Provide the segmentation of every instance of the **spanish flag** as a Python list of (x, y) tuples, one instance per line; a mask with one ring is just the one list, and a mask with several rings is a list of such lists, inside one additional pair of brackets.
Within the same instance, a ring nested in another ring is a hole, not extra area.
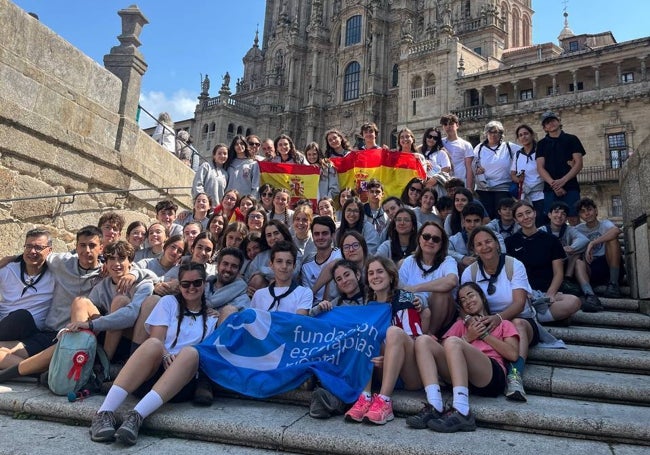
[(312, 201), (312, 206), (317, 207), (318, 190), (320, 175), (320, 169), (316, 166), (291, 163), (280, 163), (261, 161), (259, 162), (260, 172), (260, 180), (261, 184), (269, 184), (275, 188), (284, 188), (289, 190), (290, 196), (289, 205), (293, 207), (298, 200), (303, 199), (308, 199)]
[(359, 194), (362, 201), (367, 201), (367, 192), (366, 185), (369, 180), (374, 178), (380, 181), (384, 188), (385, 197), (394, 196), (400, 197), (408, 181), (415, 177), (423, 179), (426, 177), (426, 172), (417, 157), (411, 153), (390, 151), (380, 148), (354, 151), (341, 158), (332, 157), (331, 160), (338, 172), (340, 188), (355, 188)]

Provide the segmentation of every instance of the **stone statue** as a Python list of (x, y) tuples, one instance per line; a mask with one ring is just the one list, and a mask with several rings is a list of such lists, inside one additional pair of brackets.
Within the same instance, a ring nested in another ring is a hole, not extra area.
[(201, 85), (202, 91), (202, 93), (209, 93), (210, 85), (210, 81), (208, 76), (207, 73), (205, 77), (203, 80)]
[(229, 87), (230, 81), (231, 76), (230, 78), (229, 72), (225, 72), (227, 73), (223, 76), (223, 86), (228, 87)]

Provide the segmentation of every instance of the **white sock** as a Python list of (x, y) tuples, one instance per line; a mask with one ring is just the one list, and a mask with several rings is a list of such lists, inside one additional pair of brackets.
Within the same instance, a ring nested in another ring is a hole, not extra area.
[(152, 390), (144, 396), (138, 403), (133, 410), (137, 412), (144, 418), (146, 418), (162, 406), (164, 403), (162, 399), (156, 391)]
[(363, 390), (362, 394), (368, 402), (369, 401), (372, 399), (372, 396), (370, 392), (364, 391)]
[(113, 385), (109, 390), (98, 412), (109, 411), (114, 412), (124, 401), (128, 397), (128, 392), (119, 386)]
[(433, 384), (425, 386), (425, 391), (428, 403), (434, 407), (438, 412), (443, 412), (443, 402), (441, 394), (441, 390), (439, 384)]
[(382, 394), (378, 394), (379, 398), (380, 398), (384, 401), (388, 403), (389, 402), (391, 402), (391, 398), (388, 396)]
[(469, 394), (468, 388), (463, 386), (453, 386), (453, 407), (459, 412), (463, 415), (468, 415), (469, 411), (469, 402), (468, 398)]

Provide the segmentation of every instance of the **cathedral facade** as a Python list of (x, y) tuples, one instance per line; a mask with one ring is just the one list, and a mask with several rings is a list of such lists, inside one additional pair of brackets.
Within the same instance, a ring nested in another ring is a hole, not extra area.
[(281, 132), (289, 134), (299, 148), (312, 141), (323, 143), (325, 130), (339, 128), (353, 143), (357, 141), (360, 124), (371, 120), (379, 126), (379, 142), (395, 147), (397, 130), (408, 126), (419, 139), (425, 128), (438, 125), (441, 114), (454, 111), (461, 120), (460, 134), (476, 145), (482, 138), (483, 126), (490, 120), (500, 120), (506, 128), (506, 139), (513, 140), (516, 126), (528, 122), (541, 138), (544, 134), (539, 121), (541, 113), (551, 109), (560, 115), (565, 131), (579, 135), (587, 152), (580, 177), (584, 194), (594, 197), (609, 216), (620, 216), (621, 200), (618, 188), (618, 172), (624, 160), (644, 141), (650, 141), (650, 85), (647, 72), (650, 37), (617, 43), (611, 32), (575, 35), (569, 27), (566, 12), (557, 43), (532, 44), (532, 10), (530, 0), (267, 0), (262, 40), (256, 35), (252, 47), (244, 57), (244, 76), (232, 84), (227, 74), (216, 96), (210, 95), (210, 81), (205, 78), (191, 127), (197, 149), (207, 157), (217, 142), (229, 143), (233, 135), (254, 133), (262, 138), (275, 137)]

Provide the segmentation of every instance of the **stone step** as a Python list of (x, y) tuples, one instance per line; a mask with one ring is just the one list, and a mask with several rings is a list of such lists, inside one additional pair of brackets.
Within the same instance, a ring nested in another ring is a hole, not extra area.
[(628, 298), (622, 298), (614, 299), (610, 298), (600, 297), (601, 302), (606, 309), (622, 311), (627, 311), (638, 312), (640, 308), (639, 301), (634, 299)]
[(546, 329), (556, 337), (561, 339), (567, 343), (575, 344), (601, 346), (616, 347), (623, 347), (650, 350), (650, 331), (632, 330), (584, 326), (556, 327), (547, 326)]
[(533, 394), (558, 397), (574, 398), (616, 403), (626, 403), (637, 405), (650, 406), (650, 378), (644, 375), (620, 373), (538, 365), (533, 364), (526, 367), (524, 378), (524, 384), (527, 394)]
[[(519, 453), (551, 453), (559, 450), (565, 455), (589, 451), (590, 455), (611, 453), (635, 455), (647, 452), (650, 439), (650, 408), (536, 396), (530, 396), (528, 404), (508, 402), (504, 397), (492, 398), (471, 397), (470, 402), (479, 426), (477, 432), (449, 435), (434, 433), (428, 430), (414, 430), (407, 427), (401, 416), (414, 413), (420, 409), (423, 392), (399, 392), (394, 395), (394, 408), (398, 418), (384, 426), (345, 423), (341, 416), (326, 420), (310, 419), (306, 406), (231, 398), (218, 398), (210, 408), (197, 408), (187, 403), (167, 405), (147, 419), (143, 427), (143, 434), (163, 434), (169, 436), (292, 452), (322, 454), (340, 453), (351, 454), (421, 454), (425, 452), (444, 454), (460, 453), (503, 454), (515, 450)], [(24, 418), (34, 417), (82, 425), (87, 439), (87, 427), (104, 397), (94, 396), (81, 402), (69, 403), (66, 398), (52, 395), (47, 389), (24, 383), (13, 383), (0, 394), (0, 412), (16, 413)], [(97, 453), (104, 445), (95, 445), (86, 439), (88, 452)], [(129, 399), (118, 412), (122, 413), (134, 405), (135, 399)], [(294, 392), (302, 401), (308, 396), (308, 392)], [(568, 442), (566, 436), (577, 439)]]
[(626, 329), (639, 329), (650, 330), (650, 316), (639, 313), (611, 311), (604, 311), (596, 313), (587, 313), (579, 311), (571, 317), (571, 325), (584, 325), (605, 327), (614, 327)]
[(532, 348), (529, 353), (528, 363), (541, 364), (553, 366), (569, 366), (579, 368), (646, 375), (650, 375), (650, 352), (641, 350), (574, 345), (567, 345), (567, 349), (550, 349)]

